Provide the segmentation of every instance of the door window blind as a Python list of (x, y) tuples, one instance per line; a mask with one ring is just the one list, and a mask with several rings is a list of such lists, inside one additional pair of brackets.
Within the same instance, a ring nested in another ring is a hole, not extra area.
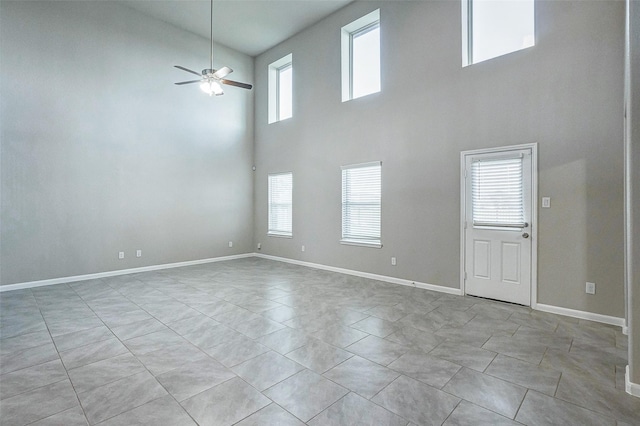
[(474, 161), (471, 166), (472, 194), (472, 216), (474, 226), (515, 227), (521, 227), (525, 225), (524, 208), (523, 177), (523, 160), (521, 156), (517, 158), (493, 159)]
[(278, 174), (270, 174), (268, 177), (268, 197), (269, 201), (268, 218), (268, 234), (280, 236), (292, 236), (292, 173), (282, 173)]
[(342, 242), (376, 246), (380, 247), (381, 241), (380, 233), (381, 213), (381, 162), (376, 162), (342, 167)]

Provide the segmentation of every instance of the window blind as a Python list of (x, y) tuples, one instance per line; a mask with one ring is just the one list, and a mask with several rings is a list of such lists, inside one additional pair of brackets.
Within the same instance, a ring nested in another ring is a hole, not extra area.
[(282, 173), (278, 174), (270, 174), (268, 177), (268, 197), (269, 201), (268, 218), (268, 234), (282, 236), (292, 236), (292, 173)]
[(473, 162), (471, 167), (472, 211), (473, 225), (478, 226), (513, 227), (523, 227), (525, 222), (524, 213), (523, 173), (523, 160), (521, 156), (516, 158), (481, 160)]
[(376, 162), (349, 166), (343, 166), (342, 171), (342, 242), (378, 246), (381, 242), (380, 233), (381, 213), (381, 162)]

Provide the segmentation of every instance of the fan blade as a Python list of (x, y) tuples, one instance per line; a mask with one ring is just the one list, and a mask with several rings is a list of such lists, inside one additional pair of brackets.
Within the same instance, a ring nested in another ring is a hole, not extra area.
[(175, 65), (173, 66), (184, 71), (200, 76), (202, 76), (202, 74), (186, 68), (178, 65)]
[(246, 89), (251, 90), (253, 86), (250, 84), (243, 83), (231, 80), (228, 80), (224, 79), (219, 81), (222, 83), (228, 85), (242, 88)]
[(201, 80), (193, 80), (191, 81), (186, 81), (182, 82), (174, 83), (176, 85), (182, 85), (196, 83), (203, 81)]
[(225, 66), (215, 72), (213, 75), (215, 78), (220, 79), (224, 78), (224, 77), (233, 72), (233, 70), (228, 67)]

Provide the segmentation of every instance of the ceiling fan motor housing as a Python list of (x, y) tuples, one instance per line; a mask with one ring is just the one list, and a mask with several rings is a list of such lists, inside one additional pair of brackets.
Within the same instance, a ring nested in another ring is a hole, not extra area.
[(202, 71), (202, 75), (208, 77), (212, 77), (216, 70), (212, 69), (205, 69), (203, 70)]

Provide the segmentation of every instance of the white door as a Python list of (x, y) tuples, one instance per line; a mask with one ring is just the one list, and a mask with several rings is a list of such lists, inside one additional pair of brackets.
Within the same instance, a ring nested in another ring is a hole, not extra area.
[(463, 153), (463, 200), (464, 218), (462, 225), (464, 251), (463, 270), (464, 288), (466, 294), (516, 303), (529, 306), (531, 304), (533, 219), (532, 210), (534, 149), (531, 145), (524, 148), (512, 148), (499, 151), (482, 152), (478, 151)]

